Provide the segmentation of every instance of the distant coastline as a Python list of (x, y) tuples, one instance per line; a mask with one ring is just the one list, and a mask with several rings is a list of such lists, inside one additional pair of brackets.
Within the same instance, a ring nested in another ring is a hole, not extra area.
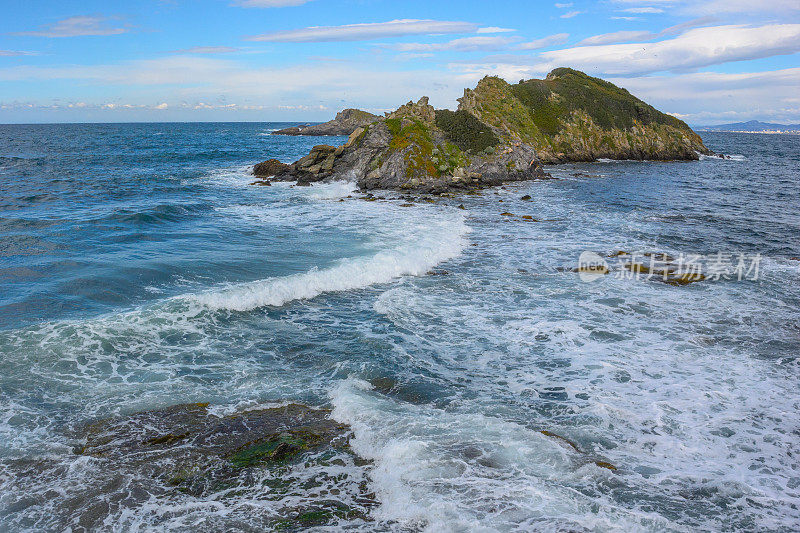
[(800, 130), (790, 130), (786, 131), (776, 130), (753, 131), (749, 130), (721, 130), (705, 129), (699, 128), (695, 130), (698, 132), (725, 133), (741, 133), (752, 134), (775, 135), (800, 135)]
[(800, 134), (800, 124), (786, 124), (768, 123), (755, 120), (751, 121), (712, 126), (700, 126), (695, 128), (695, 131), (708, 132), (754, 133), (769, 134)]

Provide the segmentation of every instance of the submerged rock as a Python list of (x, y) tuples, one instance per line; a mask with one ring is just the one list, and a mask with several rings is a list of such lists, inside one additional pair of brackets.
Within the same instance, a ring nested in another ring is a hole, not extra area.
[[(276, 502), (277, 506), (265, 507), (264, 526), (296, 529), (304, 526), (332, 524), (339, 519), (366, 519), (370, 510), (376, 503), (372, 494), (368, 492), (366, 474), (362, 468), (370, 463), (355, 455), (349, 448), (350, 427), (331, 420), (329, 411), (297, 404), (218, 415), (210, 411), (205, 403), (175, 406), (97, 422), (86, 426), (78, 437), (83, 443), (74, 452), (103, 461), (114, 475), (86, 492), (87, 502), (73, 501), (71, 506), (80, 508), (94, 498), (115, 499), (117, 490), (134, 491), (143, 499), (171, 499), (177, 494), (218, 499), (245, 494), (248, 498)], [(103, 517), (82, 516), (88, 527), (100, 525)]]
[(273, 132), (274, 135), (289, 135), (334, 136), (349, 135), (359, 127), (372, 123), (379, 118), (378, 116), (362, 110), (354, 109), (345, 109), (337, 114), (334, 119), (326, 123), (307, 126), (300, 126), (287, 128)]

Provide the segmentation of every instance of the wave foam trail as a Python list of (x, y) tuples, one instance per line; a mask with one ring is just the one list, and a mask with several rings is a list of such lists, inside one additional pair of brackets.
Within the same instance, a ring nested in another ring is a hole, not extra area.
[(741, 162), (748, 160), (744, 155), (736, 154), (726, 154), (722, 155), (716, 154), (699, 154), (699, 158), (701, 161), (706, 160), (725, 160)]
[(280, 306), (295, 300), (312, 298), (324, 293), (358, 289), (381, 283), (386, 283), (405, 275), (420, 275), (438, 264), (458, 256), (467, 244), (466, 235), (469, 231), (463, 216), (457, 218), (447, 217), (427, 221), (403, 228), (402, 234), (393, 236), (401, 243), (392, 248), (380, 250), (372, 256), (343, 259), (335, 266), (321, 270), (313, 269), (303, 273), (258, 281), (238, 284), (218, 290), (186, 297), (211, 310), (247, 311), (266, 306)]

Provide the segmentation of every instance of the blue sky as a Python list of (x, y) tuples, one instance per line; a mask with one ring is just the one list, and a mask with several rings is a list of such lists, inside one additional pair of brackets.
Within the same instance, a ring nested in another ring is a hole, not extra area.
[(800, 0), (626, 0), (537, 2), (527, 1), (240, 0), (34, 1), (0, 1), (0, 123), (23, 122), (213, 121), (328, 120), (341, 108), (358, 107), (380, 112), (427, 94), (435, 106), (454, 108), (464, 88), (472, 86), (484, 75), (499, 75), (510, 81), (543, 76), (555, 66), (570, 66), (615, 82), (646, 101), (695, 125), (755, 119), (800, 123)]

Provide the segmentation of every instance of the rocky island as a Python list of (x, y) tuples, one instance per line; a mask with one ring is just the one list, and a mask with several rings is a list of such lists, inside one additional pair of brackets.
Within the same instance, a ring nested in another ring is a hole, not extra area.
[(337, 114), (333, 120), (325, 123), (306, 126), (297, 126), (286, 128), (272, 132), (273, 135), (288, 135), (295, 136), (299, 135), (314, 136), (336, 136), (349, 135), (359, 127), (367, 125), (374, 122), (380, 118), (380, 117), (371, 113), (357, 109), (345, 109)]
[[(611, 83), (568, 68), (554, 69), (544, 80), (523, 80), (513, 86), (498, 77), (484, 77), (474, 89), (466, 89), (456, 111), (434, 109), (425, 97), (402, 106), (395, 111), (356, 127), (342, 146), (317, 145), (306, 156), (289, 165), (273, 159), (255, 166), (254, 173), (265, 185), (271, 181), (297, 181), (300, 186), (320, 181), (341, 180), (355, 181), (362, 190), (391, 189), (435, 193), (456, 189), (478, 188), (508, 182), (548, 177), (541, 163), (592, 161), (602, 158), (644, 160), (697, 160), (700, 154), (710, 153), (698, 135), (681, 120), (661, 112)], [(339, 114), (335, 122), (344, 114), (355, 116), (348, 110)], [(359, 119), (368, 120), (365, 115), (358, 115)]]

